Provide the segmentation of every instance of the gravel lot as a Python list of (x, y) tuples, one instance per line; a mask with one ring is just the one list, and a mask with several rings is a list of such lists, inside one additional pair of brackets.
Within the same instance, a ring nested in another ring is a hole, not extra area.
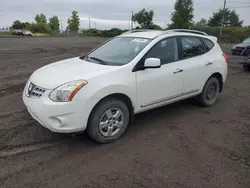
[[(102, 41), (107, 39), (97, 38), (85, 38), (35, 37), (33, 38), (0, 38), (0, 142), (0, 187), (18, 187), (22, 188), (37, 187), (83, 188), (87, 187), (96, 188), (111, 187), (131, 188), (135, 187), (166, 188), (247, 188), (250, 184), (250, 86), (250, 73), (245, 73), (238, 64), (239, 58), (231, 58), (229, 65), (229, 76), (223, 92), (220, 96), (218, 102), (213, 107), (207, 108), (198, 107), (188, 100), (135, 116), (135, 121), (121, 140), (108, 145), (97, 145), (83, 135), (71, 136), (52, 133), (42, 127), (29, 116), (21, 100), (21, 93), (26, 82), (31, 73), (38, 68), (49, 63), (82, 54), (93, 48)], [(227, 52), (231, 45), (222, 45), (223, 49)]]

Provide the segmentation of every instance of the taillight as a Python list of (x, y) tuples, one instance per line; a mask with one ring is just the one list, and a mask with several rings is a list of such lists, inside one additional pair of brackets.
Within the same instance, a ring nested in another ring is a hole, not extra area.
[(221, 54), (223, 55), (226, 61), (227, 64), (229, 61), (229, 56), (225, 53)]

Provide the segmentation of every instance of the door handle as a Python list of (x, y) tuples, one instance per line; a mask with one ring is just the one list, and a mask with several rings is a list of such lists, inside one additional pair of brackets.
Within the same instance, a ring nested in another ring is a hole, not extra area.
[(175, 74), (183, 72), (183, 69), (178, 69), (174, 72), (172, 73)]
[(204, 64), (207, 66), (214, 64), (210, 61), (207, 62), (209, 63)]

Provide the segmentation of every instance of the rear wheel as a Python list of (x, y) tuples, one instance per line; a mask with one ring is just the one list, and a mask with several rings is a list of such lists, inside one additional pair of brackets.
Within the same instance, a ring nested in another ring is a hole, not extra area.
[(206, 83), (201, 94), (196, 98), (199, 104), (205, 107), (207, 107), (212, 106), (215, 102), (218, 96), (220, 88), (219, 80), (215, 77), (211, 77)]
[(250, 65), (243, 65), (244, 72), (245, 71), (250, 71)]
[(115, 141), (121, 137), (123, 135), (127, 128), (129, 123), (129, 110), (125, 103), (122, 101), (115, 98), (107, 98), (100, 102), (95, 108), (91, 114), (89, 121), (89, 123), (87, 129), (88, 134), (90, 138), (99, 143), (105, 144), (106, 143), (110, 143)]

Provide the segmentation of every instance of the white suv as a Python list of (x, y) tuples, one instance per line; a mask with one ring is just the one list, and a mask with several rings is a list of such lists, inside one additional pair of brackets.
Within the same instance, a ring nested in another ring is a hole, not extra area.
[(227, 63), (228, 59), (227, 55), (223, 53), (217, 42), (216, 38), (197, 31), (169, 30), (171, 31), (149, 31), (129, 33), (123, 34), (109, 40), (94, 50), (83, 56), (69, 59), (47, 65), (35, 71), (28, 80), (23, 93), (23, 100), (30, 114), (43, 126), (54, 132), (65, 133), (74, 133), (86, 130), (89, 136), (94, 140), (100, 143), (108, 143), (116, 140), (122, 136), (130, 123), (131, 123), (135, 114), (185, 99), (193, 97), (203, 106), (209, 106), (213, 105), (217, 98), (218, 94), (222, 91), (227, 75)]

